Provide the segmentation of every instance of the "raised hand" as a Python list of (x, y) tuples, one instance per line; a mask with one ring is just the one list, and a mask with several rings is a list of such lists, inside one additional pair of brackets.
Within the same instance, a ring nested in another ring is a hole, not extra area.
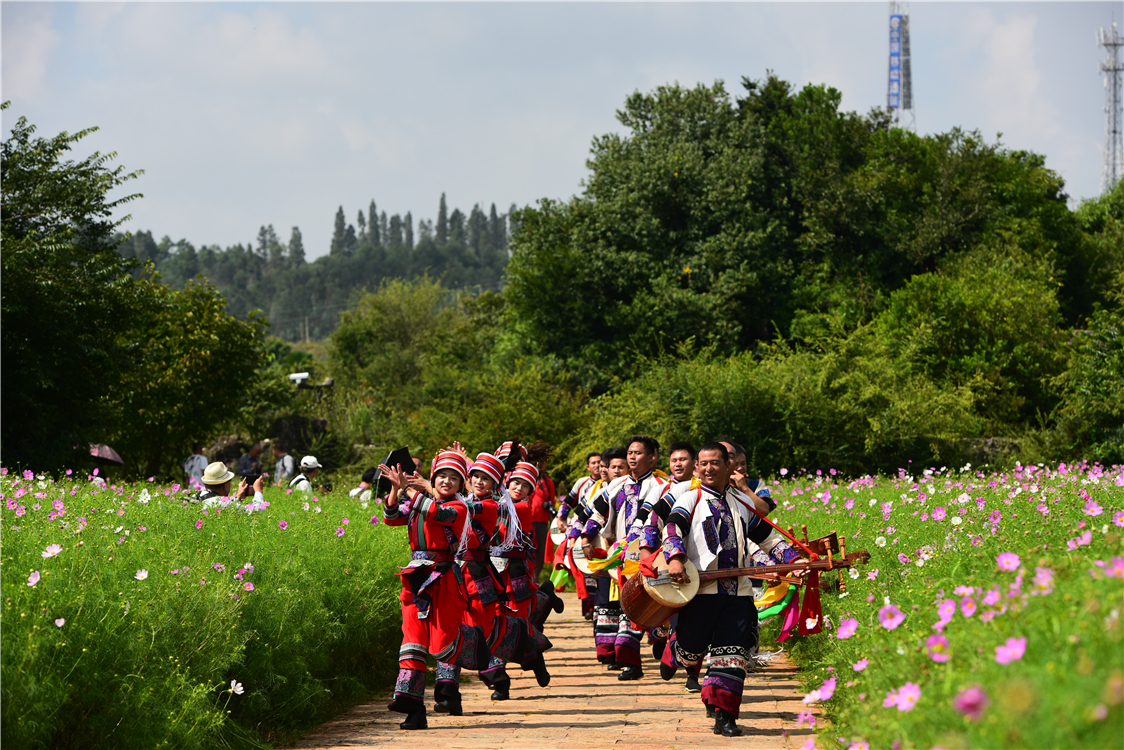
[(396, 465), (396, 469), (392, 469), (384, 464), (379, 464), (378, 469), (381, 473), (382, 477), (387, 479), (395, 488), (400, 489), (403, 487), (403, 478), (400, 464)]

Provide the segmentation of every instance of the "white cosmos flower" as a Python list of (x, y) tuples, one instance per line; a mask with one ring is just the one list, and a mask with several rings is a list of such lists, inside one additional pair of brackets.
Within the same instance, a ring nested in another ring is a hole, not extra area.
[(243, 685), (235, 680), (231, 680), (231, 691), (236, 694), (240, 695), (244, 693)]
[(849, 576), (853, 579), (858, 579), (860, 574), (859, 573), (856, 568), (850, 568), (849, 572)]
[(141, 569), (136, 572), (135, 576), (134, 576), (136, 580), (141, 581), (145, 580), (148, 576), (148, 571), (145, 569)]
[(883, 535), (876, 538), (875, 543), (877, 546), (882, 547), (886, 546), (886, 539)]
[(962, 525), (962, 518), (959, 516), (952, 516), (951, 520), (952, 525), (957, 526)]

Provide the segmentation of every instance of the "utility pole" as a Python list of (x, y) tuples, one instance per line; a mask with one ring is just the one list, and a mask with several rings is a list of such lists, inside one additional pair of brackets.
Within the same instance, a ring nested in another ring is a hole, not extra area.
[(1124, 176), (1124, 141), (1122, 141), (1122, 127), (1124, 127), (1124, 102), (1122, 98), (1122, 72), (1124, 72), (1120, 51), (1124, 43), (1124, 38), (1117, 32), (1117, 25), (1114, 20), (1110, 29), (1100, 28), (1097, 37), (1098, 45), (1106, 49), (1105, 57), (1098, 65), (1098, 71), (1105, 76), (1105, 111), (1106, 115), (1105, 136), (1101, 185), (1102, 194), (1110, 192)]

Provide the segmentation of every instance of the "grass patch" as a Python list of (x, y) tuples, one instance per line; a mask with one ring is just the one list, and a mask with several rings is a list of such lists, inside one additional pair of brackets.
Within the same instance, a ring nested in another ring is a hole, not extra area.
[[(804, 669), (804, 686), (811, 692), (834, 679), (834, 693), (822, 703), (829, 726), (819, 726), (818, 748), (876, 748), (1118, 748), (1124, 745), (1124, 652), (1120, 617), (1124, 598), (1124, 469), (1063, 465), (1056, 469), (1026, 466), (1007, 474), (937, 471), (920, 476), (870, 477), (851, 482), (836, 481), (829, 473), (786, 478), (774, 485), (778, 516), (785, 525), (807, 523), (810, 537), (838, 530), (850, 551), (869, 550), (872, 561), (846, 580), (846, 594), (823, 592), (824, 634), (795, 640), (790, 653)], [(778, 632), (774, 622), (764, 632), (765, 643)]]
[[(267, 507), (251, 513), (186, 503), (183, 490), (146, 483), (105, 485), (96, 480), (6, 474), (0, 478), (0, 555), (4, 596), (0, 634), (3, 744), (21, 748), (170, 747), (180, 748), (257, 747), (285, 741), (386, 686), (394, 679), (400, 629), (396, 566), (409, 556), (406, 536), (382, 525), (380, 505), (364, 508), (341, 492), (314, 501), (278, 488), (266, 491)], [(232, 690), (232, 679), (244, 686), (241, 695)]]

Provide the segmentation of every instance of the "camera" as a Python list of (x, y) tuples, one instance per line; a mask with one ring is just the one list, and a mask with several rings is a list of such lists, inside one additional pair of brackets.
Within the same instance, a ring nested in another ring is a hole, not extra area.
[(293, 373), (288, 376), (290, 380), (299, 386), (302, 382), (307, 380), (309, 377), (309, 372), (300, 372), (298, 373)]

